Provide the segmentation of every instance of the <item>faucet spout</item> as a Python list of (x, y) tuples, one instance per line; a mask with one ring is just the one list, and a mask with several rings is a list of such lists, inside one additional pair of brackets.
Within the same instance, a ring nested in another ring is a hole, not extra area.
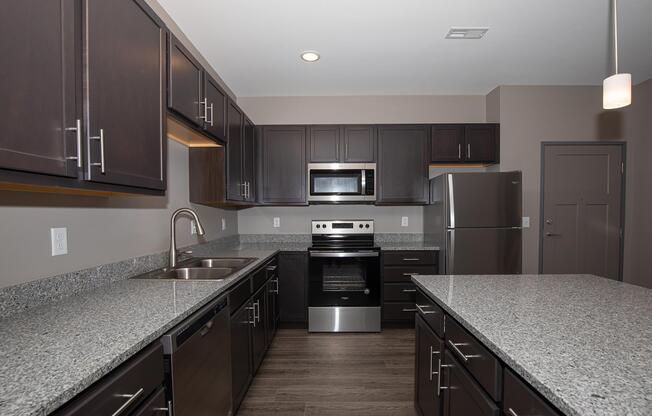
[(197, 229), (197, 233), (201, 236), (205, 235), (205, 231), (195, 211), (189, 208), (179, 208), (172, 214), (170, 224), (170, 243), (169, 258), (168, 267), (172, 268), (176, 267), (177, 259), (176, 235), (175, 224), (177, 217), (181, 214), (186, 214), (191, 216), (195, 222)]

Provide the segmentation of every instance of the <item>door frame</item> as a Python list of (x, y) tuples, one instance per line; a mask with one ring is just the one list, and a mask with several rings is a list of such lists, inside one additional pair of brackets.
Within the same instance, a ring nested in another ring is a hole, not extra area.
[(538, 237), (539, 247), (539, 258), (538, 273), (542, 275), (543, 269), (543, 241), (544, 223), (545, 173), (545, 152), (546, 146), (619, 146), (621, 149), (622, 159), (621, 161), (623, 169), (621, 188), (621, 204), (620, 223), (621, 233), (619, 253), (620, 254), (619, 263), (619, 271), (618, 280), (623, 282), (624, 254), (625, 231), (626, 191), (627, 155), (627, 143), (623, 141), (541, 141), (540, 162), (541, 166), (540, 173), (539, 212), (539, 233)]

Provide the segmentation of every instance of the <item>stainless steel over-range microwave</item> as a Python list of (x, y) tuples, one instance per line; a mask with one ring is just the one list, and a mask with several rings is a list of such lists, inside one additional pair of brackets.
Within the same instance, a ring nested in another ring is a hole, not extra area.
[(376, 163), (310, 163), (308, 167), (308, 202), (323, 203), (368, 202), (374, 202), (376, 198)]

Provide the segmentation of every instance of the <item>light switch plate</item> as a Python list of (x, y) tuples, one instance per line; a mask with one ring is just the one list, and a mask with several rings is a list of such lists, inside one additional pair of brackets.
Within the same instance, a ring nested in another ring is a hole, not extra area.
[(67, 241), (67, 228), (51, 228), (51, 255), (54, 256), (64, 255), (68, 254)]
[(407, 216), (403, 216), (401, 219), (401, 226), (404, 227), (408, 227), (409, 221)]
[(273, 220), (273, 227), (275, 228), (279, 228), (280, 226), (280, 217), (274, 217)]
[(522, 227), (525, 228), (529, 228), (530, 226), (530, 217), (522, 217)]
[(221, 220), (221, 230), (223, 230), (223, 232), (226, 228), (226, 221), (223, 217)]

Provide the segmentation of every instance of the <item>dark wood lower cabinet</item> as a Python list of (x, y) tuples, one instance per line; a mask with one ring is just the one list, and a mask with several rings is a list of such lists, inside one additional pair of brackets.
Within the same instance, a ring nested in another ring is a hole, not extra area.
[(508, 416), (519, 415), (523, 416), (527, 415), (548, 416), (562, 416), (544, 401), (535, 391), (530, 388), (517, 376), (510, 369), (505, 369), (504, 374), (504, 387), (503, 410), (504, 414)]
[(278, 329), (280, 313), (279, 292), (279, 286), (278, 275), (276, 274), (277, 266), (273, 266), (274, 268), (273, 273), (266, 285), (267, 297), (267, 343), (270, 345)]
[(233, 406), (234, 410), (238, 408), (245, 395), (253, 376), (252, 349), (251, 345), (253, 314), (253, 302), (248, 301), (237, 310), (231, 317), (231, 354), (232, 376), (232, 388)]
[(430, 329), (425, 321), (417, 315), (415, 325), (416, 346), (415, 357), (415, 407), (420, 416), (437, 416), (441, 414), (441, 397), (439, 389), (439, 375), (441, 359), (441, 355), (443, 351), (443, 341)]
[(252, 327), (252, 346), (253, 368), (253, 374), (255, 374), (263, 360), (268, 345), (267, 342), (267, 307), (267, 295), (266, 297), (267, 290), (266, 285), (259, 289), (253, 297), (252, 304), (253, 308), (253, 319), (254, 323)]
[(286, 323), (307, 323), (307, 303), (308, 257), (306, 252), (289, 252), (279, 254), (279, 285), (280, 321)]
[(443, 416), (500, 416), (500, 410), (490, 397), (486, 394), (480, 386), (473, 378), (453, 356), (450, 351), (446, 350), (444, 354), (442, 373), (443, 403)]

